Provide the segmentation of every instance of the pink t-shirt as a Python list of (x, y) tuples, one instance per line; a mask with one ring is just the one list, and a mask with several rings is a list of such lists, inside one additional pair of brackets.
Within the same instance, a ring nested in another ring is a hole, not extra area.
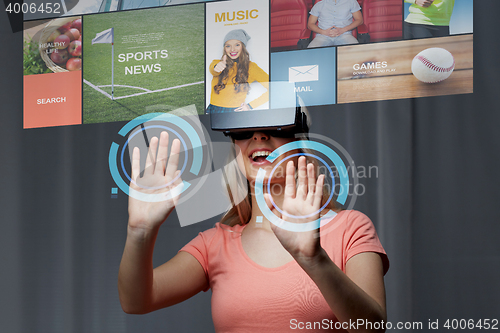
[[(244, 227), (239, 225), (231, 227), (217, 223), (215, 227), (200, 234), (180, 250), (193, 255), (201, 264), (207, 276), (212, 293), (212, 314), (216, 332), (286, 332), (293, 331), (294, 323), (303, 322), (320, 322), (325, 319), (336, 321), (335, 317), (316, 285), (294, 260), (277, 268), (267, 268), (259, 265), (250, 259), (244, 251), (241, 240), (241, 233)], [(357, 211), (341, 211), (334, 219), (321, 228), (321, 244), (335, 264), (345, 272), (345, 264), (352, 256), (364, 252), (375, 252), (380, 253), (384, 263), (384, 274), (388, 268), (388, 260), (371, 221), (367, 216)]]

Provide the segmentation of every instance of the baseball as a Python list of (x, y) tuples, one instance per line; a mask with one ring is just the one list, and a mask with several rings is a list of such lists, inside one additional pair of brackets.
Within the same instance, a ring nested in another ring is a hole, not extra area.
[(454, 70), (455, 62), (453, 55), (448, 51), (442, 48), (429, 48), (422, 51), (415, 56), (412, 62), (411, 69), (415, 77), (419, 80), (426, 83), (435, 83), (440, 82), (448, 78)]

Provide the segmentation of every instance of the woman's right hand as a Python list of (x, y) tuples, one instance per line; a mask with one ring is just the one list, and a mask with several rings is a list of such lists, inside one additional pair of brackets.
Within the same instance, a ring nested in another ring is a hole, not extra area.
[[(164, 131), (160, 135), (160, 139), (153, 137), (150, 141), (144, 172), (141, 178), (140, 161), (140, 151), (138, 147), (133, 148), (132, 161), (132, 180), (130, 184), (130, 188), (144, 195), (146, 200), (148, 195), (161, 195), (167, 193), (172, 194), (172, 189), (181, 184), (182, 180), (179, 176), (178, 166), (180, 146), (180, 141), (176, 138), (172, 143), (170, 155), (168, 158), (168, 148), (169, 140), (168, 133)], [(179, 194), (175, 195), (167, 195), (165, 201), (156, 202), (140, 201), (129, 194), (129, 219), (128, 226), (134, 230), (146, 231), (146, 232), (158, 229), (174, 208), (179, 198)]]
[(227, 56), (225, 54), (222, 58), (222, 60), (214, 67), (214, 71), (219, 73), (223, 71), (226, 67), (227, 64), (226, 63)]

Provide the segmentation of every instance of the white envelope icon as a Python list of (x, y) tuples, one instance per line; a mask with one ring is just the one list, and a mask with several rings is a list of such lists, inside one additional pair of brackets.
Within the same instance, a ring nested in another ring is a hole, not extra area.
[(307, 66), (301, 66), (289, 67), (289, 82), (296, 82), (315, 81), (319, 80), (319, 65), (311, 65)]

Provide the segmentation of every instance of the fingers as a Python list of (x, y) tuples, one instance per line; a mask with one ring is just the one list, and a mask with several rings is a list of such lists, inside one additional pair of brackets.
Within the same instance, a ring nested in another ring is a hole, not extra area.
[(149, 174), (153, 174), (154, 172), (154, 168), (156, 157), (156, 153), (158, 145), (158, 139), (157, 137), (153, 137), (150, 141), (149, 147), (146, 159), (145, 169), (144, 172)]
[(338, 35), (338, 31), (335, 29), (330, 29), (328, 35), (331, 37), (337, 37)]
[(165, 176), (166, 176), (168, 182), (175, 177), (175, 172), (177, 171), (179, 159), (180, 145), (180, 141), (179, 139), (175, 139), (172, 143), (171, 151), (167, 167), (166, 168)]
[[(163, 131), (160, 135), (160, 139), (154, 137), (150, 140), (144, 172), (144, 175), (151, 175), (155, 174), (165, 176), (168, 182), (176, 177), (176, 173), (179, 161), (180, 145), (179, 139), (175, 139), (172, 143), (170, 154), (170, 157), (168, 154), (169, 137), (167, 132)], [(139, 178), (141, 173), (140, 164), (140, 148), (134, 147), (132, 154), (132, 178), (134, 181)]]
[(140, 150), (138, 147), (134, 147), (132, 155), (132, 165), (131, 178), (134, 182), (140, 175)]
[[(306, 215), (317, 210), (321, 207), (323, 196), (323, 188), (325, 180), (325, 175), (319, 175), (316, 179), (316, 169), (314, 163), (307, 163), (305, 155), (298, 158), (297, 175), (293, 160), (289, 161), (286, 166), (285, 181), (285, 188), (283, 202), (283, 209), (289, 213), (300, 216)], [(264, 194), (267, 206), (271, 209), (276, 216), (279, 216), (272, 204), (270, 194)]]
[(416, 3), (418, 5), (422, 7), (426, 8), (430, 6), (431, 6), (434, 1), (435, 0), (417, 0)]
[(323, 192), (323, 188), (325, 176), (320, 174), (316, 180), (315, 171), (315, 166), (310, 162), (307, 166), (307, 182), (308, 188), (307, 197), (306, 201), (315, 209), (320, 207), (322, 199)]
[(307, 182), (308, 184), (307, 177), (306, 159), (304, 156), (300, 156), (298, 162), (298, 180), (297, 197), (301, 198), (305, 200), (307, 195)]
[(288, 161), (286, 168), (286, 173), (285, 196), (292, 198), (296, 197), (304, 200), (309, 199), (312, 203), (317, 186), (317, 182), (315, 174), (315, 170), (314, 165), (310, 163), (306, 165), (306, 159), (304, 156), (300, 156), (298, 162), (297, 183), (297, 187), (295, 187), (295, 170), (293, 161)]
[(321, 206), (323, 193), (323, 188), (325, 177), (325, 175), (320, 175), (316, 183), (315, 190), (313, 198), (313, 207), (318, 208)]
[(227, 57), (228, 56), (224, 55), (219, 63), (217, 63), (214, 69), (215, 71), (219, 73), (223, 71), (226, 67), (226, 61)]
[[(325, 176), (321, 174), (316, 180), (315, 169), (314, 164), (310, 163), (306, 164), (306, 159), (304, 156), (300, 156), (298, 163), (298, 178), (297, 197), (301, 198), (307, 202), (314, 207), (320, 207), (323, 193), (323, 188)], [(288, 176), (288, 169), (287, 174)]]
[(159, 146), (157, 155), (156, 159), (155, 172), (159, 174), (164, 175), (167, 161), (168, 153), (168, 149), (169, 137), (167, 132), (163, 131), (160, 135)]
[(307, 178), (308, 194), (309, 196), (312, 192), (314, 194), (316, 187), (316, 182), (314, 166), (311, 162), (307, 166)]
[(152, 174), (156, 173), (159, 174), (164, 175), (167, 162), (168, 151), (169, 137), (167, 132), (163, 131), (160, 135), (160, 139), (154, 137), (151, 139), (146, 160), (145, 169), (145, 173)]
[(330, 35), (335, 34), (337, 33), (337, 29), (339, 29), (335, 26), (333, 26), (328, 29)]
[(247, 111), (250, 110), (249, 105), (245, 103), (241, 103), (241, 105), (237, 108), (233, 110), (237, 112), (243, 111)]
[(296, 192), (295, 181), (295, 169), (293, 161), (289, 161), (286, 166), (285, 190), (284, 195), (285, 193), (285, 198), (290, 198), (294, 199), (295, 197)]
[(332, 27), (328, 29), (329, 33), (329, 36), (332, 37), (336, 37), (340, 35), (340, 32), (337, 30), (340, 29), (335, 26), (332, 26)]

